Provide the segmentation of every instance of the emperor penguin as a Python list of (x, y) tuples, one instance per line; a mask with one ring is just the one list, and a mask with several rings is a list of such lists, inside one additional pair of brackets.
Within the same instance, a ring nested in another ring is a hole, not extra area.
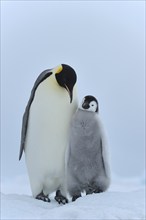
[(56, 191), (56, 195), (55, 199), (60, 203), (65, 203), (68, 201), (61, 195), (61, 189), (64, 181), (65, 161), (65, 150), (69, 140), (69, 129), (72, 116), (75, 112), (78, 104), (76, 86), (77, 76), (75, 71), (70, 65), (62, 64), (54, 68), (43, 71), (38, 77), (35, 82), (23, 116), (21, 136), (21, 141), (19, 159), (20, 160), (24, 150), (25, 154), (25, 157), (32, 194), (34, 198), (49, 202), (50, 203), (49, 194)]
[(68, 147), (66, 151), (66, 187), (67, 191), (70, 195), (72, 197), (72, 201), (74, 201), (81, 196), (81, 192), (85, 191), (87, 195), (88, 194), (97, 193), (103, 192), (107, 190), (110, 184), (110, 174), (109, 155), (107, 147), (107, 143), (104, 130), (103, 131), (103, 126), (99, 117), (99, 107), (97, 99), (93, 96), (89, 95), (90, 96), (85, 96), (81, 104), (74, 115), (71, 123), (70, 132), (70, 139)]

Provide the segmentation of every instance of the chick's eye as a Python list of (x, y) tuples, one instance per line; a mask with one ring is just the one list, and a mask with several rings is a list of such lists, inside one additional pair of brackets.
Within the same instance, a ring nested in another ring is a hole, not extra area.
[(94, 106), (94, 104), (90, 105), (93, 106)]

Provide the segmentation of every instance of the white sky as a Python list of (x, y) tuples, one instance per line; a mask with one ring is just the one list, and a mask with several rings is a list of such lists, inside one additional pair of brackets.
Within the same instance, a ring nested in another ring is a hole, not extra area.
[(145, 123), (145, 113), (144, 109), (145, 95), (145, 29), (145, 16), (144, 1), (71, 1), (1, 1), (1, 84), (2, 88), (1, 101), (2, 116), (1, 119), (1, 151), (2, 177), (12, 177), (26, 172), (24, 156), (21, 162), (18, 161), (20, 138), (22, 116), (31, 91), (32, 86), (37, 76), (44, 70), (55, 66), (61, 63), (65, 63), (70, 65), (75, 69), (78, 76), (78, 91), (80, 100), (87, 94), (95, 95), (99, 101), (100, 109), (100, 113), (107, 131), (111, 155), (112, 165), (112, 169), (116, 174), (124, 176), (132, 176), (139, 175), (144, 171)]

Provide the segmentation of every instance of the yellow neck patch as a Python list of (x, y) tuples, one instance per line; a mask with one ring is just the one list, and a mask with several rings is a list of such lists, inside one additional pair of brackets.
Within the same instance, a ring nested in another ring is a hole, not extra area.
[(59, 74), (62, 70), (63, 69), (62, 65), (59, 65), (53, 69), (53, 73), (55, 74)]

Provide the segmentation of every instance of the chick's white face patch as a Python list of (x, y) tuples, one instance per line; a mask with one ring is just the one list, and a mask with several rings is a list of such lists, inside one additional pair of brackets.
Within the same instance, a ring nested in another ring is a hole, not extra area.
[(91, 101), (89, 104), (90, 107), (87, 109), (89, 111), (96, 112), (97, 107), (97, 103), (95, 101)]
[(79, 107), (81, 109), (87, 111), (96, 112), (97, 108), (97, 103), (94, 101), (92, 101), (89, 103), (89, 107), (87, 109), (83, 108), (83, 103), (85, 102), (85, 98), (84, 98), (81, 103)]

